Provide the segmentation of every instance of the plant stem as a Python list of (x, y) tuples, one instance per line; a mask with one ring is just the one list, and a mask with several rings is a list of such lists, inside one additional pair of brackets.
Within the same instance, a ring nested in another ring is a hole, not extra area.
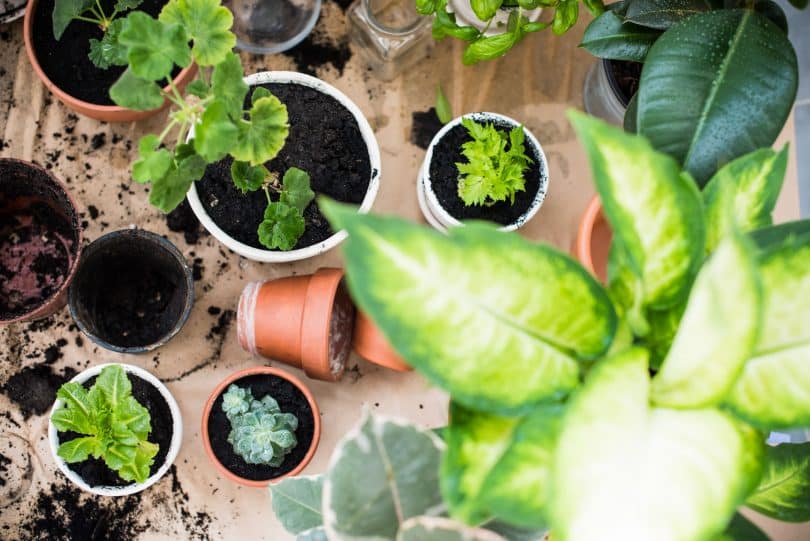
[(99, 19), (94, 19), (82, 16), (75, 16), (74, 19), (92, 23), (98, 25), (98, 26), (102, 26), (102, 22), (99, 17)]
[(269, 190), (270, 185), (269, 184), (265, 184), (264, 189), (268, 203), (268, 205), (273, 203), (272, 202)]
[(172, 119), (171, 121), (166, 127), (160, 135), (159, 138), (159, 144), (162, 143), (165, 138), (170, 132), (178, 123), (177, 119)]

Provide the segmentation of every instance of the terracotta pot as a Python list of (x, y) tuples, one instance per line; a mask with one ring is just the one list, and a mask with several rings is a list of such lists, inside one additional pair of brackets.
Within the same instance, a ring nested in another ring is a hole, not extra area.
[[(201, 433), (206, 453), (218, 471), (227, 478), (237, 483), (251, 487), (261, 488), (285, 478), (294, 476), (301, 472), (309, 463), (315, 454), (320, 440), (321, 430), (320, 411), (312, 393), (299, 379), (281, 370), (270, 367), (255, 367), (239, 371), (229, 376), (216, 387), (207, 400), (203, 413), (201, 424)], [(276, 478), (265, 480), (249, 480), (237, 475), (225, 467), (218, 459), (214, 453), (210, 440), (210, 436), (208, 428), (209, 418), (216, 399), (224, 392), (230, 384), (246, 377), (265, 374), (275, 376), (287, 380), (302, 392), (310, 406), (312, 412), (314, 427), (312, 439), (309, 449), (299, 464), (294, 468), (285, 474)]]
[[(55, 313), (66, 304), (68, 287), (74, 277), (82, 248), (82, 238), (78, 207), (63, 184), (44, 168), (29, 162), (6, 158), (0, 160), (0, 221), (4, 225), (0, 227), (0, 262), (13, 277), (0, 283), (0, 324), (40, 319)], [(35, 273), (34, 267), (41, 256), (67, 258), (67, 268), (53, 275)]]
[[(134, 354), (153, 350), (165, 344), (179, 333), (189, 317), (194, 299), (194, 282), (192, 273), (182, 253), (169, 241), (156, 233), (140, 229), (122, 229), (105, 234), (86, 247), (79, 263), (74, 280), (69, 289), (68, 301), (71, 315), (82, 332), (95, 343), (111, 351)], [(119, 325), (110, 325), (108, 314), (127, 314), (123, 321), (129, 322), (146, 315), (137, 311), (143, 309), (145, 313), (151, 306), (153, 318), (140, 321), (153, 321), (154, 330), (142, 323), (139, 340), (132, 334), (123, 334), (139, 328), (128, 322), (123, 331)], [(157, 297), (162, 291), (167, 293), (164, 298), (142, 299), (146, 290)]]
[(270, 281), (247, 284), (240, 298), (237, 319), (238, 335), (241, 346), (247, 351), (303, 369), (308, 376), (327, 381), (336, 381), (341, 377), (350, 353), (352, 329), (354, 318), (354, 307), (342, 282), (343, 270), (324, 267), (312, 275), (289, 277)]
[(166, 474), (178, 454), (183, 438), (183, 424), (179, 406), (167, 387), (151, 373), (137, 366), (119, 363), (106, 363), (88, 368), (71, 379), (71, 381), (82, 383), (94, 377), (98, 376), (104, 367), (116, 364), (122, 367), (127, 374), (135, 375), (150, 384), (158, 390), (168, 405), (172, 419), (172, 435), (168, 451), (164, 460), (155, 474), (151, 476), (141, 483), (134, 483), (120, 487), (112, 486), (91, 486), (58, 455), (59, 440), (58, 431), (55, 426), (50, 420), (55, 411), (63, 407), (64, 403), (60, 398), (56, 400), (50, 412), (48, 426), (48, 439), (50, 450), (58, 468), (75, 484), (84, 491), (103, 496), (124, 496), (141, 492), (157, 482)]
[(353, 346), (356, 353), (373, 363), (397, 371), (405, 372), (413, 370), (396, 352), (391, 346), (387, 339), (369, 317), (358, 309), (355, 324), (353, 338)]
[(598, 196), (594, 196), (582, 216), (574, 246), (574, 255), (586, 269), (599, 278), (605, 284), (607, 280), (607, 265), (609, 249), (612, 239), (612, 232), (610, 226), (602, 212), (602, 207)]
[[(100, 105), (86, 102), (71, 96), (55, 85), (47, 76), (42, 69), (37, 59), (33, 44), (33, 13), (37, 6), (37, 0), (30, 0), (27, 6), (24, 19), (23, 31), (24, 42), (27, 54), (35, 72), (44, 85), (63, 103), (71, 109), (82, 115), (98, 120), (110, 122), (128, 122), (143, 119), (155, 115), (169, 105), (168, 99), (160, 108), (147, 111), (137, 111), (114, 105)], [(185, 87), (196, 75), (197, 67), (194, 63), (182, 70), (173, 81), (176, 87), (182, 92)], [(166, 87), (167, 92), (170, 87)]]

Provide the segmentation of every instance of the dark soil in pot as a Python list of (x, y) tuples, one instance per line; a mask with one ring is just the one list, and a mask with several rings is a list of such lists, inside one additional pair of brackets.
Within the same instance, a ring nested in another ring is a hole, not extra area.
[(68, 277), (79, 250), (79, 227), (78, 218), (67, 196), (58, 185), (54, 184), (45, 172), (15, 161), (5, 161), (0, 168), (0, 319), (9, 320), (31, 312), (52, 298)]
[[(88, 57), (90, 39), (102, 39), (103, 33), (97, 25), (84, 21), (72, 21), (58, 41), (54, 38), (52, 26), (52, 16), (55, 0), (37, 0), (36, 9), (33, 15), (32, 36), (34, 51), (41, 68), (50, 80), (64, 92), (83, 101), (99, 105), (114, 105), (108, 94), (110, 88), (125, 70), (125, 66), (113, 66), (105, 70), (96, 67)], [(153, 16), (158, 15), (167, 0), (145, 0), (137, 9)], [(111, 14), (116, 0), (99, 0), (106, 14)], [(178, 70), (172, 76), (177, 76)]]
[(606, 60), (607, 66), (607, 75), (609, 83), (622, 104), (626, 107), (632, 97), (638, 91), (643, 64), (635, 62), (628, 61)]
[[(463, 144), (473, 139), (462, 125), (457, 125), (448, 131), (434, 147), (429, 170), (432, 189), (442, 207), (452, 216), (459, 220), (481, 219), (504, 225), (512, 224), (530, 208), (540, 187), (541, 169), (542, 164), (540, 156), (530, 144), (528, 136), (523, 146), (532, 162), (524, 174), (525, 190), (516, 193), (514, 204), (509, 201), (502, 201), (489, 206), (466, 206), (458, 194), (458, 169), (455, 163), (467, 163), (468, 159), (461, 154)], [(495, 121), (495, 127), (507, 135), (512, 126)]]
[[(147, 440), (158, 445), (159, 450), (150, 469), (150, 476), (155, 474), (164, 463), (170, 447), (173, 434), (173, 419), (169, 405), (158, 389), (148, 382), (133, 374), (126, 373), (132, 385), (132, 394), (140, 404), (150, 412), (152, 430)], [(78, 463), (68, 464), (69, 468), (75, 472), (91, 486), (127, 486), (134, 483), (121, 479), (116, 472), (107, 467), (103, 460), (90, 457), (86, 460)], [(59, 444), (84, 436), (74, 432), (59, 432)], [(88, 389), (94, 384), (96, 378), (92, 377), (82, 385)]]
[(222, 394), (214, 401), (208, 421), (208, 430), (212, 449), (219, 462), (234, 474), (246, 479), (260, 481), (272, 479), (283, 475), (291, 471), (304, 459), (312, 442), (314, 431), (314, 422), (312, 410), (306, 396), (288, 380), (274, 375), (262, 374), (244, 377), (234, 382), (237, 386), (251, 389), (254, 399), (259, 400), (269, 394), (277, 401), (282, 412), (294, 414), (299, 422), (296, 432), (297, 445), (286, 457), (281, 466), (276, 468), (264, 465), (249, 464), (236, 454), (227, 439), (231, 429), (231, 425), (222, 409), (223, 398)]
[[(290, 167), (298, 167), (310, 175), (312, 190), (318, 195), (325, 195), (335, 200), (359, 205), (365, 197), (372, 173), (368, 150), (357, 123), (350, 111), (332, 97), (302, 85), (273, 83), (264, 85), (287, 106), (290, 126), (289, 135), (281, 152), (265, 166), (282, 176)], [(266, 249), (259, 241), (257, 229), (263, 218), (267, 202), (264, 192), (260, 190), (244, 195), (235, 187), (230, 174), (231, 158), (227, 158), (208, 167), (202, 179), (196, 183), (198, 194), (207, 214), (220, 228), (237, 241), (255, 248)], [(335, 233), (313, 200), (304, 213), (307, 228), (294, 249), (306, 247), (325, 240)]]
[(107, 344), (121, 348), (139, 348), (154, 345), (173, 331), (187, 309), (190, 281), (187, 268), (177, 261), (179, 255), (174, 254), (153, 240), (147, 231), (125, 230), (112, 233), (91, 244), (86, 250), (71, 288), (70, 301), (74, 316), (86, 332)]

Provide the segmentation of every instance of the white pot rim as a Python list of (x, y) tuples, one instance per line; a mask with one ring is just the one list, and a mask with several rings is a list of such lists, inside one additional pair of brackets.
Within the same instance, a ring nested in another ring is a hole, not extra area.
[[(499, 8), (493, 20), (488, 24), (478, 19), (468, 0), (450, 0), (447, 5), (448, 11), (456, 15), (457, 22), (461, 25), (472, 26), (479, 30), (487, 37), (496, 35), (502, 33), (502, 30), (507, 24), (511, 9), (505, 7)], [(538, 20), (543, 12), (543, 8), (539, 7), (522, 13), (530, 22), (534, 22)]]
[[(357, 122), (369, 155), (371, 170), (369, 186), (357, 212), (366, 213), (371, 209), (379, 189), (381, 170), (380, 150), (372, 129), (359, 107), (342, 92), (333, 86), (315, 77), (296, 72), (282, 71), (265, 71), (246, 76), (244, 80), (250, 87), (267, 83), (296, 84), (314, 89), (332, 97), (348, 109)], [(186, 196), (193, 211), (202, 224), (215, 238), (234, 252), (253, 261), (272, 263), (292, 262), (310, 258), (325, 252), (340, 244), (347, 236), (346, 230), (338, 231), (328, 238), (318, 243), (299, 249), (287, 251), (274, 251), (255, 248), (234, 239), (221, 229), (207, 214), (199, 198), (196, 186), (193, 182)], [(192, 128), (187, 140), (193, 138), (194, 132)]]
[(49, 446), (53, 457), (60, 471), (84, 491), (103, 496), (121, 496), (130, 495), (144, 490), (157, 482), (168, 470), (173, 463), (179, 451), (182, 442), (183, 428), (182, 418), (178, 404), (164, 384), (148, 371), (133, 365), (122, 363), (104, 363), (88, 368), (75, 376), (69, 381), (82, 383), (99, 374), (104, 367), (118, 365), (124, 369), (126, 373), (135, 375), (153, 385), (161, 394), (169, 406), (173, 423), (173, 432), (169, 450), (163, 463), (155, 474), (142, 483), (133, 483), (129, 485), (119, 487), (105, 486), (91, 486), (74, 471), (68, 465), (57, 453), (59, 443), (57, 430), (51, 419), (53, 413), (64, 405), (63, 401), (57, 398), (49, 414), (48, 427), (48, 436)]
[[(502, 231), (514, 231), (521, 227), (533, 217), (539, 210), (544, 200), (548, 189), (549, 177), (548, 163), (541, 145), (531, 131), (522, 124), (511, 118), (497, 113), (485, 112), (477, 112), (463, 115), (444, 125), (440, 131), (433, 138), (427, 150), (419, 175), (417, 190), (420, 201), (420, 207), (426, 220), (438, 230), (443, 231), (447, 228), (463, 225), (460, 221), (445, 210), (432, 187), (430, 175), (430, 165), (435, 147), (446, 134), (455, 127), (461, 124), (463, 119), (470, 119), (480, 122), (484, 122), (496, 120), (511, 126), (523, 126), (527, 141), (533, 146), (540, 161), (541, 176), (537, 192), (529, 208), (512, 223), (498, 228)], [(443, 226), (437, 228), (437, 223)]]

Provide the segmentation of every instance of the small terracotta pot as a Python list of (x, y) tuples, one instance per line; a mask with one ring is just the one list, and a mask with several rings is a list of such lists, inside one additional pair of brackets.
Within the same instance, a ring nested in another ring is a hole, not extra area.
[(324, 267), (312, 275), (289, 277), (270, 281), (247, 284), (240, 298), (237, 319), (238, 335), (241, 346), (247, 351), (303, 369), (308, 376), (327, 381), (336, 381), (341, 377), (350, 353), (354, 307), (342, 282), (343, 270)]
[(607, 280), (607, 264), (609, 251), (612, 239), (612, 231), (602, 211), (601, 202), (597, 195), (593, 197), (582, 216), (574, 246), (574, 255), (586, 269), (600, 279), (604, 284)]
[[(270, 367), (255, 367), (239, 371), (229, 376), (216, 387), (207, 400), (203, 413), (201, 424), (201, 433), (206, 453), (218, 471), (227, 478), (237, 483), (251, 487), (261, 488), (285, 478), (294, 476), (301, 472), (309, 463), (315, 454), (320, 440), (321, 428), (320, 410), (311, 391), (297, 378), (281, 370)], [(214, 453), (210, 440), (210, 436), (208, 428), (209, 419), (214, 403), (219, 396), (224, 393), (229, 385), (243, 378), (255, 375), (271, 375), (287, 380), (302, 392), (306, 398), (312, 412), (314, 428), (311, 444), (306, 454), (299, 464), (294, 468), (285, 474), (276, 478), (267, 480), (253, 480), (242, 478), (225, 467), (218, 459)]]
[[(4, 280), (0, 292), (0, 325), (17, 322), (41, 319), (53, 314), (66, 304), (68, 288), (75, 275), (82, 248), (82, 235), (77, 206), (64, 184), (43, 168), (32, 163), (14, 159), (0, 159), (0, 223), (5, 224), (0, 227), (0, 262), (12, 276), (10, 280)], [(67, 258), (67, 268), (57, 276), (43, 275), (36, 278), (34, 268), (41, 257), (55, 257), (58, 252)], [(53, 278), (53, 284), (43, 286), (40, 281), (44, 277), (46, 281)], [(48, 298), (37, 298), (37, 290)]]
[(355, 324), (353, 338), (353, 346), (356, 353), (373, 363), (397, 371), (405, 372), (413, 370), (396, 352), (391, 346), (387, 339), (369, 317), (358, 309)]
[[(55, 85), (46, 75), (39, 64), (33, 44), (33, 14), (37, 6), (37, 0), (30, 0), (26, 8), (23, 26), (24, 42), (28, 57), (36, 74), (45, 86), (63, 103), (71, 109), (82, 115), (98, 120), (110, 122), (128, 122), (147, 118), (156, 114), (170, 105), (167, 99), (160, 108), (147, 111), (137, 111), (114, 105), (100, 105), (87, 102), (71, 96)], [(174, 85), (182, 92), (187, 84), (193, 79), (197, 71), (197, 64), (192, 64), (180, 72), (174, 80)], [(170, 87), (166, 87), (167, 92)]]

